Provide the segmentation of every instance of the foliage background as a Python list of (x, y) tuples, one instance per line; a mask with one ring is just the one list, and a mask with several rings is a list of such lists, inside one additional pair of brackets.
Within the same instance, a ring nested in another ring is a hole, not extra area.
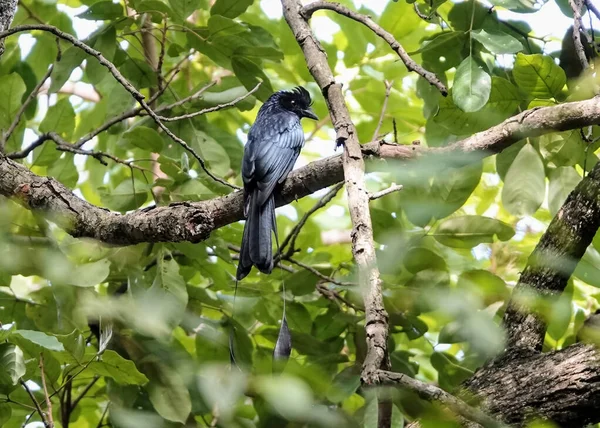
[[(203, 243), (147, 244), (119, 248), (70, 237), (55, 225), (6, 199), (0, 199), (0, 390), (0, 425), (14, 428), (39, 419), (26, 388), (45, 409), (44, 377), (57, 426), (90, 427), (181, 426), (277, 426), (287, 419), (298, 425), (375, 426), (377, 401), (360, 387), (360, 366), (365, 355), (364, 316), (348, 238), (331, 243), (327, 233), (351, 228), (343, 190), (326, 207), (309, 218), (295, 241), (297, 252), (281, 262), (288, 268), (266, 276), (254, 273), (239, 285), (236, 308), (238, 358), (245, 371), (230, 370), (227, 337), (231, 321), (236, 247), (241, 240), (242, 223), (222, 227)], [(453, 390), (504, 345), (498, 322), (511, 289), (545, 227), (582, 175), (597, 162), (598, 128), (582, 132), (575, 130), (522, 141), (500, 154), (459, 169), (450, 166), (465, 159), (425, 158), (414, 162), (372, 161), (368, 184), (372, 192), (400, 182), (405, 189), (371, 203), (371, 213), (392, 332), (390, 342), (392, 369)], [(500, 20), (490, 4), (473, 1), (389, 2), (380, 14), (360, 8), (394, 36), (426, 68), (437, 73), (453, 90), (447, 98), (406, 69), (385, 43), (361, 25), (333, 13), (318, 12), (314, 26), (327, 16), (341, 28), (325, 46), (331, 66), (347, 81), (346, 94), (362, 142), (372, 140), (386, 95), (384, 81), (393, 81), (380, 133), (388, 140), (439, 147), (498, 123), (521, 110), (591, 97), (591, 76), (568, 84), (564, 69), (575, 62), (568, 45), (560, 52), (548, 52), (527, 23), (539, 6), (524, 0), (496, 0), (491, 3), (520, 13), (520, 20)], [(322, 121), (304, 123), (308, 141), (301, 163), (334, 153), (334, 138), (324, 101), (306, 69), (304, 58), (284, 19), (270, 19), (257, 2), (228, 0), (136, 0), (117, 2), (86, 0), (22, 0), (12, 25), (46, 23), (74, 35), (74, 13), (98, 28), (84, 41), (104, 54), (135, 87), (150, 96), (167, 80), (170, 84), (154, 105), (167, 106), (214, 82), (199, 98), (167, 111), (166, 115), (184, 114), (234, 101), (263, 81), (258, 91), (225, 110), (169, 123), (169, 128), (198, 152), (212, 172), (240, 186), (239, 168), (246, 134), (261, 103), (275, 90), (304, 84), (315, 98), (314, 109)], [(60, 150), (49, 140), (22, 160), (35, 174), (53, 176), (91, 203), (120, 213), (156, 204), (209, 199), (231, 191), (211, 178), (145, 116), (117, 123), (79, 148), (109, 154), (121, 161)], [(34, 47), (24, 55), (17, 37), (8, 38), (0, 66), (0, 128), (6, 130), (31, 91), (54, 63), (49, 83), (28, 107), (6, 145), (6, 153), (18, 151), (43, 133), (54, 132), (70, 144), (83, 140), (106, 121), (134, 107), (134, 100), (97, 61), (47, 33), (35, 31), (24, 37)], [(545, 308), (549, 323), (545, 349), (559, 349), (572, 343), (586, 315), (598, 308), (600, 241), (588, 250), (563, 296)], [(452, 416), (404, 391), (394, 391), (394, 427), (421, 415), (424, 426), (454, 425)], [(272, 376), (272, 358), (284, 297), (295, 350), (282, 375)], [(283, 238), (326, 191), (320, 191), (278, 211), (279, 236)], [(89, 320), (114, 321), (112, 337), (107, 350), (90, 331)], [(162, 66), (157, 72), (148, 58), (148, 43), (155, 44)], [(141, 31), (147, 21), (153, 28), (149, 43)], [(557, 4), (568, 15), (566, 1)]]

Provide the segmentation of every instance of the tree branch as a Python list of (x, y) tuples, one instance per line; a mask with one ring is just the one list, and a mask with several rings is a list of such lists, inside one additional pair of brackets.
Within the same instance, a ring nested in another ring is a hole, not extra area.
[[(337, 135), (336, 142), (344, 145), (342, 160), (344, 177), (348, 198), (349, 209), (353, 227), (352, 236), (352, 252), (358, 268), (359, 283), (362, 288), (365, 308), (367, 347), (367, 354), (362, 368), (361, 381), (369, 386), (378, 382), (375, 372), (379, 369), (389, 370), (390, 364), (387, 348), (388, 328), (388, 315), (384, 307), (379, 269), (377, 264), (369, 205), (369, 196), (366, 188), (363, 157), (356, 129), (352, 121), (344, 99), (340, 84), (336, 83), (324, 50), (315, 37), (308, 23), (309, 14), (303, 9), (299, 0), (282, 0), (283, 14), (299, 45), (303, 51), (308, 68), (323, 93)], [(385, 400), (379, 400), (378, 426), (383, 428), (391, 426), (392, 402)], [(395, 50), (400, 54), (403, 49), (398, 43)], [(319, 3), (327, 6), (331, 3)]]
[(384, 83), (386, 91), (385, 90), (385, 95), (379, 119), (375, 130), (373, 134), (372, 141), (378, 140), (379, 136), (380, 129), (384, 121), (390, 94), (393, 86), (393, 81), (390, 82), (386, 80)]
[(600, 10), (593, 4), (591, 0), (585, 0), (586, 6), (591, 13), (593, 13), (600, 21)]
[(50, 76), (54, 68), (54, 64), (51, 64), (46, 73), (30, 93), (25, 101), (21, 106), (15, 116), (11, 124), (7, 130), (3, 134), (0, 139), (0, 152), (4, 152), (4, 150), (6, 143), (16, 128), (22, 116), (27, 108), (31, 102), (38, 94), (41, 88)]
[(256, 86), (249, 91), (233, 100), (229, 102), (221, 104), (194, 112), (178, 116), (171, 117), (159, 116), (160, 120), (168, 122), (176, 121), (186, 119), (190, 119), (197, 116), (221, 110), (232, 106), (245, 99), (252, 94), (258, 90), (262, 82), (259, 82)]
[(543, 316), (531, 307), (531, 298), (539, 297), (550, 297), (558, 295), (564, 290), (571, 275), (593, 238), (600, 225), (600, 165), (597, 164), (570, 194), (542, 237), (531, 255), (514, 291), (503, 320), (508, 336), (508, 348), (522, 348), (532, 351), (538, 352), (542, 349), (546, 328)]
[[(93, 238), (109, 244), (120, 245), (131, 245), (143, 242), (178, 242), (185, 241), (198, 242), (206, 239), (213, 230), (243, 219), (242, 192), (233, 192), (228, 195), (204, 201), (136, 211), (123, 215), (111, 212), (82, 200), (61, 184), (50, 178), (37, 176), (25, 167), (0, 154), (0, 195), (14, 198), (27, 208), (44, 214), (56, 222), (73, 236)], [(427, 154), (469, 153), (477, 156), (458, 156), (465, 162), (476, 157), (483, 157), (498, 153), (523, 138), (542, 135), (560, 130), (574, 129), (600, 123), (600, 96), (588, 100), (525, 111), (488, 130), (479, 133), (444, 148), (427, 148), (415, 145), (399, 145), (382, 142), (374, 142), (362, 145), (363, 155), (378, 158), (410, 159)], [(282, 185), (277, 204), (281, 206), (343, 180), (342, 157), (338, 155), (319, 160), (293, 172)], [(45, 133), (41, 138), (49, 139)]]
[(192, 155), (198, 162), (203, 171), (214, 180), (224, 185), (236, 189), (240, 188), (232, 184), (212, 173), (207, 167), (203, 159), (197, 154), (195, 150), (182, 139), (177, 136), (164, 125), (157, 113), (149, 106), (149, 103), (144, 100), (145, 97), (126, 79), (122, 75), (117, 69), (112, 62), (108, 61), (101, 53), (69, 34), (61, 31), (55, 27), (47, 25), (22, 25), (0, 33), (0, 41), (11, 35), (21, 32), (36, 30), (46, 31), (55, 35), (58, 37), (71, 43), (78, 48), (97, 59), (113, 76), (132, 96), (140, 105), (140, 106), (169, 137)]
[[(12, 22), (17, 9), (18, 0), (3, 0), (0, 4), (0, 32), (7, 30), (10, 26)], [(4, 52), (4, 41), (0, 38), (0, 58)]]
[(481, 400), (486, 411), (499, 416), (508, 424), (521, 425), (533, 417), (538, 416), (551, 421), (564, 428), (582, 427), (600, 421), (598, 406), (600, 399), (600, 362), (597, 349), (590, 345), (577, 344), (562, 350), (542, 354), (518, 353), (511, 353), (478, 370), (464, 385)]
[(322, 9), (330, 10), (361, 23), (366, 26), (378, 36), (388, 43), (401, 59), (409, 71), (414, 71), (434, 86), (445, 96), (448, 94), (447, 88), (434, 73), (427, 71), (413, 60), (399, 42), (395, 39), (393, 35), (381, 27), (369, 17), (353, 11), (338, 3), (323, 1), (315, 1), (304, 6), (300, 13), (308, 21), (313, 13)]
[(582, 29), (581, 20), (582, 19), (581, 14), (583, 7), (584, 0), (568, 0), (570, 6), (573, 11), (573, 37), (574, 47), (578, 58), (581, 64), (583, 69), (585, 69), (589, 66), (584, 47), (581, 40), (581, 33)]
[(21, 378), (19, 381), (21, 385), (25, 390), (29, 396), (33, 403), (37, 412), (38, 413), (45, 428), (51, 428), (50, 425), (46, 419), (43, 411), (42, 410), (33, 393), (27, 385)]
[(459, 415), (470, 421), (475, 422), (485, 427), (499, 427), (503, 425), (500, 422), (489, 416), (480, 410), (472, 407), (460, 399), (452, 395), (438, 387), (418, 380), (401, 373), (395, 373), (381, 370), (377, 372), (382, 384), (394, 385), (402, 387), (416, 393), (421, 398), (427, 401), (438, 402), (442, 404)]

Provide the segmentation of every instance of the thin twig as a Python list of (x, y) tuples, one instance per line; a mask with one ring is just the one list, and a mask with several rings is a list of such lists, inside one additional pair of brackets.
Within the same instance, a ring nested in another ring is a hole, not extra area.
[(393, 35), (381, 27), (368, 16), (355, 12), (338, 3), (322, 1), (315, 1), (304, 6), (301, 11), (302, 17), (308, 21), (314, 12), (323, 9), (330, 10), (361, 23), (366, 26), (378, 36), (388, 43), (401, 59), (409, 71), (414, 71), (425, 79), (432, 85), (436, 87), (445, 97), (448, 93), (447, 88), (435, 74), (425, 69), (414, 61), (408, 54), (401, 44), (395, 39)]
[(166, 110), (169, 110), (182, 105), (186, 103), (186, 102), (190, 102), (195, 100), (201, 97), (204, 92), (212, 87), (218, 83), (216, 81), (212, 81), (204, 86), (196, 92), (189, 96), (165, 106), (159, 107), (155, 112), (160, 113)]
[(34, 405), (36, 409), (36, 411), (39, 415), (41, 419), (42, 422), (46, 428), (51, 428), (46, 419), (44, 413), (41, 408), (34, 395), (25, 382), (21, 379), (19, 381), (21, 385), (25, 390), (28, 394)]
[(590, 12), (592, 12), (600, 21), (600, 10), (593, 4), (591, 0), (586, 0), (586, 6)]
[(378, 192), (373, 193), (369, 195), (369, 199), (371, 200), (375, 200), (394, 192), (402, 190), (403, 186), (392, 183), (393, 184), (389, 187), (385, 189)]
[(86, 386), (82, 392), (78, 395), (76, 399), (72, 402), (71, 409), (75, 409), (79, 402), (81, 401), (94, 385), (100, 378), (98, 375), (95, 375), (91, 382)]
[(214, 174), (208, 169), (204, 160), (197, 153), (197, 152), (182, 139), (177, 136), (170, 130), (166, 126), (159, 117), (148, 105), (144, 100), (140, 99), (139, 102), (142, 107), (152, 118), (159, 127), (175, 142), (181, 146), (195, 158), (204, 172), (215, 181), (237, 190), (241, 190), (241, 187), (232, 184)]
[(107, 404), (100, 418), (96, 427), (97, 428), (101, 428), (103, 425), (103, 421), (107, 415), (110, 403), (107, 403)]
[(312, 273), (316, 276), (325, 281), (341, 286), (356, 286), (356, 283), (350, 282), (340, 281), (328, 276), (323, 274), (319, 271), (311, 266), (304, 263), (296, 260), (291, 257), (287, 257), (283, 259), (289, 262), (298, 266)]
[(7, 142), (19, 123), (22, 116), (27, 108), (31, 102), (37, 95), (40, 89), (44, 84), (50, 76), (54, 67), (53, 63), (42, 78), (30, 93), (25, 101), (20, 108), (9, 127), (0, 140), (0, 152), (3, 152), (5, 146)]
[(227, 103), (220, 104), (212, 107), (207, 108), (191, 113), (178, 116), (171, 117), (159, 116), (160, 120), (167, 122), (176, 121), (186, 119), (190, 119), (197, 116), (221, 110), (225, 108), (233, 106), (239, 102), (243, 100), (257, 91), (260, 86), (262, 82), (259, 82), (253, 89), (249, 91), (245, 94)]
[(393, 81), (389, 81), (385, 80), (384, 84), (386, 89), (385, 96), (382, 108), (378, 122), (372, 138), (372, 141), (376, 141), (379, 135), (380, 129), (384, 120), (389, 98), (390, 97)]
[(101, 53), (69, 34), (61, 31), (55, 27), (47, 25), (22, 25), (0, 32), (0, 40), (17, 33), (28, 31), (39, 30), (49, 32), (71, 43), (75, 46), (97, 59), (113, 76), (132, 96), (164, 132), (175, 142), (181, 146), (193, 156), (198, 161), (200, 166), (205, 173), (214, 180), (224, 185), (237, 190), (241, 189), (240, 187), (232, 184), (217, 176), (208, 169), (205, 162), (196, 152), (193, 148), (167, 128), (157, 114), (144, 99), (146, 98), (126, 79), (122, 75), (117, 69), (112, 62), (108, 61)]
[(162, 73), (162, 71), (166, 49), (167, 29), (168, 29), (166, 16), (162, 15), (163, 23), (163, 27), (161, 31), (162, 35), (160, 42), (161, 47), (158, 60), (157, 67), (157, 75), (159, 90), (163, 87), (164, 83)]
[(398, 385), (416, 393), (423, 399), (429, 401), (435, 401), (441, 403), (446, 406), (457, 414), (469, 420), (477, 423), (485, 427), (502, 427), (501, 422), (486, 414), (480, 410), (472, 407), (460, 399), (452, 395), (438, 387), (412, 378), (404, 374), (381, 370), (377, 370), (377, 375), (382, 383), (390, 385)]
[(308, 218), (318, 210), (328, 204), (337, 194), (344, 184), (345, 183), (341, 182), (332, 187), (311, 209), (307, 211), (304, 215), (282, 242), (279, 250), (273, 259), (277, 261), (281, 259), (284, 250), (289, 242), (290, 248), (285, 254), (286, 258), (292, 256), (295, 251), (295, 242), (298, 235), (303, 226), (305, 225)]
[(98, 51), (92, 48), (72, 35), (62, 31), (55, 27), (50, 25), (31, 24), (14, 27), (0, 33), (0, 40), (17, 33), (38, 30), (51, 33), (60, 38), (69, 42), (73, 45), (90, 55), (96, 58), (100, 64), (107, 68), (108, 70), (119, 83), (132, 95), (135, 100), (140, 101), (145, 98), (118, 70), (113, 63), (109, 61)]
[(44, 354), (40, 353), (39, 366), (41, 374), (42, 385), (46, 401), (47, 411), (48, 425), (49, 423), (50, 428), (54, 427), (52, 404), (51, 400), (48, 393), (44, 368), (43, 355)]
[(324, 281), (317, 283), (316, 288), (319, 293), (330, 300), (338, 300), (343, 303), (347, 306), (350, 307), (356, 311), (365, 311), (358, 307), (351, 302), (340, 294), (337, 290), (331, 289), (324, 285)]
[(583, 0), (569, 0), (569, 4), (573, 12), (573, 36), (574, 47), (578, 58), (581, 64), (583, 69), (587, 69), (589, 65), (581, 39), (582, 24), (581, 19), (581, 11), (583, 7)]

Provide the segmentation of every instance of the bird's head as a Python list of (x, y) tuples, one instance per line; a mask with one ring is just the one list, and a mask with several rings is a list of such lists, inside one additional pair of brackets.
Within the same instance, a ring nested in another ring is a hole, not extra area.
[(318, 120), (318, 118), (311, 108), (312, 102), (309, 92), (304, 87), (299, 86), (290, 91), (280, 91), (275, 94), (280, 105), (284, 109), (297, 114), (299, 118), (305, 117)]

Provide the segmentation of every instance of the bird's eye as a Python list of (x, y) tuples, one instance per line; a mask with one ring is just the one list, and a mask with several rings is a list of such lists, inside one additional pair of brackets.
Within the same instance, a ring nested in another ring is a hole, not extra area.
[(297, 104), (296, 103), (295, 100), (292, 100), (291, 103), (293, 105)]

